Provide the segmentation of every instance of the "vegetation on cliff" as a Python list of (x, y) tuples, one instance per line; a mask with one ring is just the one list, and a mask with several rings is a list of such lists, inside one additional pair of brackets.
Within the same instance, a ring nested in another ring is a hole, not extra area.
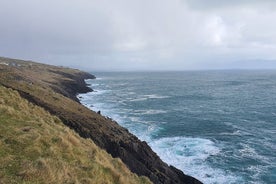
[(0, 85), (0, 170), (0, 183), (111, 183), (151, 183), (146, 177), (140, 177), (130, 172), (128, 168), (124, 165), (120, 159), (115, 159), (97, 146), (91, 140), (82, 138), (73, 131), (64, 125), (59, 118), (50, 114), (40, 107), (36, 106), (21, 98), (18, 92), (4, 87)]

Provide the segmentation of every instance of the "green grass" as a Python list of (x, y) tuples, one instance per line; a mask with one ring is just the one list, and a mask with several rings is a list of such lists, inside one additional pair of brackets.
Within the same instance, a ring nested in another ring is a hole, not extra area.
[(0, 178), (0, 183), (80, 183), (97, 183), (101, 184), (116, 183), (151, 183), (146, 177), (140, 177), (130, 172), (128, 168), (124, 165), (120, 159), (115, 159), (98, 147), (90, 140), (79, 137), (75, 132), (64, 125), (59, 118), (53, 116), (42, 108), (32, 104), (20, 97), (17, 91), (0, 86)]

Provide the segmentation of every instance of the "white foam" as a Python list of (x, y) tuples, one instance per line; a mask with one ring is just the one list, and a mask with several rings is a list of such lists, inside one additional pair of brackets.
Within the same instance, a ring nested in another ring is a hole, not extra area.
[(239, 136), (244, 135), (242, 131), (238, 130), (237, 130), (233, 132), (225, 132), (219, 133), (220, 135), (231, 136)]
[(90, 84), (92, 84), (95, 79), (85, 79), (85, 83)]
[(247, 169), (253, 173), (255, 173), (250, 176), (254, 179), (255, 182), (254, 183), (252, 182), (250, 183), (255, 184), (262, 184), (266, 183), (264, 181), (260, 181), (261, 176), (264, 172), (268, 170), (265, 166), (262, 166), (258, 165), (256, 166), (251, 166), (247, 168)]
[(133, 102), (138, 101), (145, 101), (149, 99), (160, 99), (169, 98), (169, 96), (163, 96), (155, 94), (152, 94), (148, 95), (141, 95), (137, 98), (131, 100), (129, 100)]
[(168, 138), (164, 138), (153, 140), (149, 143), (153, 149), (161, 158), (163, 160), (169, 164), (174, 166), (180, 169), (185, 173), (192, 176), (196, 177), (204, 183), (208, 184), (215, 183), (225, 184), (232, 183), (236, 183), (239, 179), (237, 177), (218, 169), (215, 169), (208, 165), (206, 159), (211, 156), (218, 154), (220, 151), (220, 149), (214, 145), (216, 144), (210, 140), (206, 139), (199, 138), (181, 137), (170, 137)]
[(151, 94), (149, 95), (142, 95), (145, 97), (149, 99), (158, 99), (169, 98), (169, 96), (163, 96), (155, 94)]
[(137, 93), (132, 91), (131, 91), (126, 93), (128, 95), (135, 95)]
[(128, 100), (132, 102), (145, 101), (148, 99), (146, 98), (135, 98), (137, 99)]
[(92, 95), (101, 95), (111, 91), (112, 90), (103, 90), (95, 89), (92, 93), (91, 91)]
[(243, 143), (241, 144), (243, 148), (240, 150), (239, 151), (243, 157), (256, 157), (257, 155), (256, 150), (248, 145), (247, 144), (243, 144)]
[(99, 90), (97, 89), (91, 92), (79, 94), (78, 93), (77, 97), (80, 101), (82, 103), (91, 103), (94, 96), (99, 95), (101, 95), (109, 92), (112, 90)]
[(143, 115), (147, 115), (162, 114), (167, 113), (167, 111), (161, 110), (150, 109), (148, 110), (136, 110), (132, 113), (136, 114)]
[[(151, 136), (160, 130), (160, 127), (155, 122), (145, 122), (135, 115), (140, 114), (153, 114), (166, 113), (166, 111), (156, 109), (142, 110), (136, 110), (132, 112), (133, 116), (129, 116), (129, 110), (123, 109), (128, 115), (120, 114), (119, 109), (113, 108), (113, 106), (93, 100), (93, 96), (100, 95), (108, 92), (108, 90), (101, 90), (95, 89), (96, 91), (89, 93), (79, 95), (83, 98), (79, 100), (86, 106), (95, 111), (101, 110), (101, 113), (110, 117), (130, 130), (130, 131), (141, 139), (147, 141), (152, 148), (161, 158), (163, 160), (169, 164), (181, 169), (184, 173), (195, 177), (207, 184), (216, 183), (222, 184), (227, 183), (239, 183), (239, 178), (221, 170), (213, 168), (207, 163), (207, 159), (213, 155), (217, 155), (221, 150), (210, 140), (201, 138), (181, 137), (174, 137), (155, 139), (151, 139)], [(135, 99), (128, 99), (131, 101), (144, 101), (150, 99), (156, 99), (169, 98), (169, 96), (164, 96), (152, 94), (146, 95), (139, 96)]]
[(97, 83), (94, 83), (90, 85), (94, 87), (96, 86), (100, 86), (101, 85)]
[(101, 78), (97, 77), (96, 79), (91, 79), (94, 80), (104, 80), (106, 78)]
[(238, 156), (241, 157), (254, 159), (256, 159), (265, 163), (269, 163), (270, 161), (268, 157), (263, 156), (259, 154), (258, 153), (256, 150), (247, 144), (242, 143), (240, 144), (242, 147), (243, 148), (239, 150), (239, 154), (242, 154)]

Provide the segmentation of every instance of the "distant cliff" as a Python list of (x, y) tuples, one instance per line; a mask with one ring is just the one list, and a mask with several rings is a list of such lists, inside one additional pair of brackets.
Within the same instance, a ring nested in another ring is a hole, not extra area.
[(169, 183), (185, 183), (196, 184), (201, 182), (192, 177), (186, 175), (181, 171), (171, 166), (169, 166), (160, 159), (145, 142), (140, 141), (137, 137), (128, 132), (128, 130), (120, 126), (115, 122), (100, 115), (88, 109), (79, 103), (75, 94), (91, 91), (86, 85), (83, 79), (96, 78), (92, 75), (78, 70), (23, 61), (4, 58), (0, 58), (0, 83), (4, 86), (18, 91), (21, 96), (33, 103), (44, 108), (52, 114), (58, 116), (64, 124), (76, 131), (81, 137), (92, 139), (97, 145), (105, 150), (114, 157), (119, 157), (128, 167), (131, 171), (141, 176), (147, 176), (152, 182), (160, 184)]

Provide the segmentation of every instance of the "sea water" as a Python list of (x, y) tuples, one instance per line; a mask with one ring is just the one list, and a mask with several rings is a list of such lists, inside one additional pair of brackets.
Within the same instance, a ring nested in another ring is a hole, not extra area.
[(171, 72), (136, 72), (92, 73), (98, 76), (96, 80), (86, 80), (94, 91), (90, 93), (79, 95), (82, 104), (96, 111), (100, 110), (103, 115), (111, 117), (141, 139), (146, 141), (162, 160), (180, 169), (186, 174), (193, 176), (205, 183), (227, 184), (232, 183), (272, 183), (276, 183), (276, 71), (203, 71)]

